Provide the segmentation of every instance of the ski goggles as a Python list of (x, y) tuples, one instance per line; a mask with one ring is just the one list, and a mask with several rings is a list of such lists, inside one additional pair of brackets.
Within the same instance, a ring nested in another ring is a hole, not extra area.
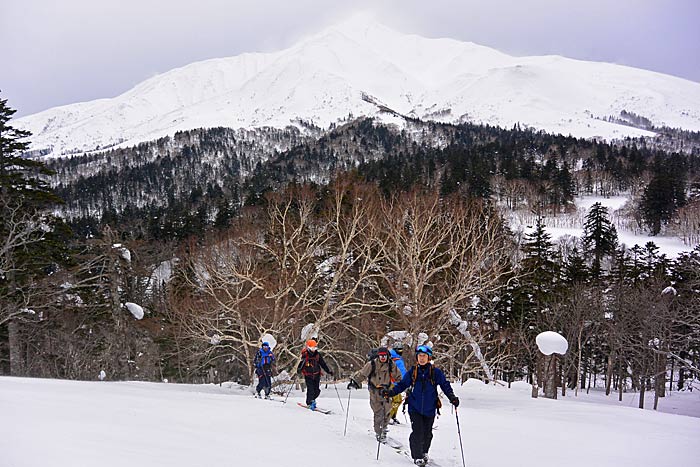
[(431, 348), (429, 346), (425, 345), (421, 345), (416, 348), (416, 355), (420, 354), (418, 353), (423, 353), (431, 357), (432, 357), (433, 353)]

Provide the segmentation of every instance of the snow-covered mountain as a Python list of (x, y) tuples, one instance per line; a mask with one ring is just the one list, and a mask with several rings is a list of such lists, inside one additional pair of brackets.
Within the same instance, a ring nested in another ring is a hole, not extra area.
[(117, 97), (57, 107), (15, 120), (15, 126), (32, 131), (32, 148), (56, 155), (136, 144), (183, 130), (204, 127), (285, 127), (303, 119), (323, 127), (351, 116), (389, 116), (387, 109), (402, 115), (446, 122), (468, 121), (510, 127), (517, 123), (551, 132), (610, 139), (626, 136), (651, 135), (648, 131), (601, 120), (606, 117), (618, 117), (623, 110), (649, 119), (655, 125), (700, 131), (700, 84), (668, 75), (613, 64), (581, 61), (558, 56), (514, 57), (480, 45), (448, 39), (431, 39), (399, 33), (364, 17), (357, 17), (314, 34), (285, 50), (273, 53), (255, 53), (198, 62), (155, 76)]

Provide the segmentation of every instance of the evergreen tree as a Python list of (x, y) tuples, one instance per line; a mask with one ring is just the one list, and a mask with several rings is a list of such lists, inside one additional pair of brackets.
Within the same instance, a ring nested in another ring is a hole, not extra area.
[(559, 269), (557, 260), (550, 234), (546, 232), (543, 218), (539, 215), (536, 222), (535, 230), (527, 235), (522, 247), (525, 256), (522, 262), (523, 269), (527, 278), (525, 282), (530, 291), (535, 302), (539, 304), (546, 302), (557, 285), (557, 281), (559, 276)]
[(660, 233), (662, 226), (669, 222), (679, 207), (683, 206), (686, 202), (685, 181), (686, 165), (682, 158), (678, 156), (667, 159), (659, 159), (655, 161), (654, 176), (643, 192), (640, 207), (643, 219), (654, 236)]
[(591, 270), (592, 277), (599, 277), (601, 270), (601, 262), (604, 257), (613, 254), (617, 245), (617, 234), (615, 226), (612, 224), (608, 216), (608, 210), (600, 202), (596, 202), (591, 207), (586, 217), (582, 239), (585, 253), (593, 255)]
[(6, 99), (0, 99), (0, 325), (7, 324), (10, 367), (11, 375), (24, 375), (23, 351), (21, 339), (20, 320), (38, 289), (34, 284), (36, 280), (50, 272), (52, 263), (62, 257), (62, 242), (66, 233), (63, 224), (45, 212), (45, 208), (59, 200), (40, 177), (51, 174), (41, 162), (23, 157), (28, 145), (25, 139), (30, 136), (29, 132), (14, 128), (9, 122), (16, 111), (8, 106)]
[(562, 282), (572, 285), (586, 282), (589, 277), (589, 271), (584, 258), (579, 252), (576, 246), (572, 251), (563, 266), (562, 277)]

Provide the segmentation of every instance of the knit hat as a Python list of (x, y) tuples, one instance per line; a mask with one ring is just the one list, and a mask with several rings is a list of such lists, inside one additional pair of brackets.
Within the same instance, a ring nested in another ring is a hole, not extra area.
[(387, 348), (385, 347), (381, 347), (377, 349), (377, 356), (383, 356), (381, 355), (388, 356), (389, 354), (389, 352)]
[(313, 339), (310, 339), (306, 341), (306, 347), (310, 349), (315, 350), (317, 347), (317, 341)]
[(262, 342), (262, 347), (270, 347), (269, 343), (267, 342)]

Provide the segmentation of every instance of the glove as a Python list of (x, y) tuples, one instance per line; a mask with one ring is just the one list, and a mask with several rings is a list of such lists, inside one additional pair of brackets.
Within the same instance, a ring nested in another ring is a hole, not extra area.
[(459, 405), (459, 398), (453, 394), (454, 395), (451, 395), (449, 399), (451, 404), (455, 407), (458, 407)]
[(349, 390), (354, 389), (360, 389), (361, 385), (353, 379), (351, 378), (347, 386), (348, 391)]
[(390, 392), (391, 391), (385, 388), (383, 388), (379, 391), (380, 393), (380, 394), (384, 399), (389, 400), (391, 397)]

